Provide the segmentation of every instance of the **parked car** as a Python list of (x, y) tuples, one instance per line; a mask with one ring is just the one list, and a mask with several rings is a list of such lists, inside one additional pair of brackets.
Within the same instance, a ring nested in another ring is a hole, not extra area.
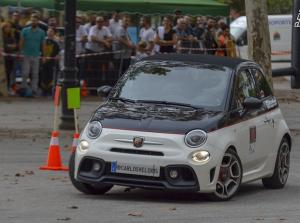
[(287, 125), (282, 115), (276, 99), (259, 65), (251, 61), (204, 55), (190, 55), (162, 54), (145, 58), (133, 65), (120, 79), (114, 88), (107, 86), (102, 87), (98, 90), (102, 96), (108, 96), (106, 100), (94, 113), (81, 134), (79, 146), (70, 158), (70, 177), (73, 184), (79, 191), (88, 194), (104, 194), (115, 185), (142, 188), (206, 193), (209, 198), (217, 200), (229, 200), (239, 191), (240, 184), (260, 179), (266, 188), (283, 188), (287, 181), (290, 164), (291, 136)]
[[(292, 42), (291, 44), (292, 34), (292, 15), (269, 15), (268, 18), (270, 35), (271, 51), (272, 52), (271, 59), (273, 61), (291, 61), (291, 50)], [(246, 16), (242, 16), (234, 20), (230, 25), (230, 33), (234, 38), (238, 46), (238, 54), (242, 57), (240, 58), (248, 59), (248, 52), (247, 29), (247, 23)]]

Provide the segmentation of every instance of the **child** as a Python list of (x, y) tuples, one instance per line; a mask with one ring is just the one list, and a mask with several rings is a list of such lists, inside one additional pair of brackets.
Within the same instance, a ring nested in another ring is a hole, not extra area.
[(53, 85), (54, 75), (56, 74), (57, 66), (57, 62), (59, 51), (59, 45), (57, 41), (55, 39), (55, 32), (54, 28), (48, 28), (47, 33), (47, 37), (45, 43), (44, 51), (42, 68), (41, 79), (40, 83), (43, 95), (44, 96), (50, 96), (52, 95)]
[(145, 42), (140, 42), (138, 45), (136, 56), (136, 59), (137, 61), (142, 59), (143, 58), (148, 56), (147, 51), (147, 43)]

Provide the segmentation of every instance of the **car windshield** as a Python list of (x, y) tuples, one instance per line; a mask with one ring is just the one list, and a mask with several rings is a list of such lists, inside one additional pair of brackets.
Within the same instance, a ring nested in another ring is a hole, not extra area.
[(122, 99), (129, 99), (136, 102), (153, 103), (157, 102), (161, 104), (171, 104), (172, 102), (176, 105), (189, 105), (190, 107), (203, 108), (208, 108), (223, 109), (225, 102), (230, 75), (230, 68), (202, 64), (202, 65), (190, 63), (146, 61), (144, 62), (140, 62), (133, 66), (119, 81), (113, 91), (111, 97)]

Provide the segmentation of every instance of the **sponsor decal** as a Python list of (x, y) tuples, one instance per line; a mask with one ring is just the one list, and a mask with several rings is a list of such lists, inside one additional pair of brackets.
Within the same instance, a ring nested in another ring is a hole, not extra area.
[(292, 21), (289, 19), (279, 19), (281, 20), (277, 20), (269, 21), (269, 25), (272, 26), (278, 25), (276, 26), (281, 25), (292, 25)]
[(269, 110), (277, 106), (278, 104), (276, 98), (272, 97), (274, 98), (269, 99), (264, 101), (264, 104), (268, 110)]
[(250, 138), (249, 136), (250, 141), (250, 145), (249, 150), (250, 153), (254, 153), (255, 151), (256, 134), (256, 126), (251, 126), (249, 130), (249, 134)]
[(300, 9), (299, 12), (296, 19), (297, 19), (297, 23), (296, 21), (294, 25), (295, 28), (299, 28), (300, 26)]
[(133, 139), (133, 143), (134, 147), (138, 148), (142, 147), (144, 142), (144, 138), (142, 137), (134, 137)]
[(120, 163), (116, 161), (113, 161), (111, 164), (111, 172), (114, 173), (120, 173), (138, 175), (151, 176), (155, 177), (159, 177), (160, 175), (160, 167), (155, 165), (142, 165), (132, 164)]

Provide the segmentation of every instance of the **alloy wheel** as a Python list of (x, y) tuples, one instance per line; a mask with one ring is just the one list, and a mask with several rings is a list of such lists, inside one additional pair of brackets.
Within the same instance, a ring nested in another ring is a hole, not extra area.
[(241, 182), (242, 174), (242, 170), (241, 165), (236, 155), (231, 154), (226, 152), (223, 158), (216, 187), (216, 191), (215, 194), (222, 199), (228, 199), (234, 195), (238, 189)]
[(278, 172), (279, 179), (282, 184), (285, 184), (288, 178), (289, 173), (290, 161), (290, 153), (289, 146), (287, 142), (283, 142), (285, 143), (282, 143), (279, 151), (279, 164), (278, 168), (279, 174)]

